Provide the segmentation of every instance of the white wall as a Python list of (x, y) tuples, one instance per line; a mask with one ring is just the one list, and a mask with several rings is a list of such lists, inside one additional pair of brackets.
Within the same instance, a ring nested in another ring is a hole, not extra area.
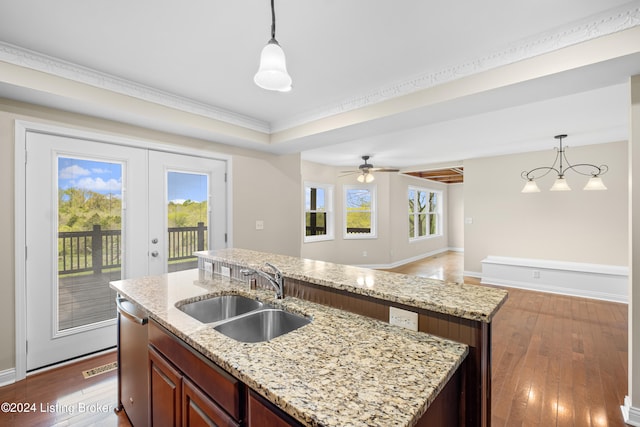
[(530, 153), (468, 160), (464, 162), (465, 174), (464, 195), (465, 217), (473, 220), (473, 224), (465, 224), (464, 242), (465, 246), (465, 272), (481, 272), (481, 260), (490, 255), (572, 262), (624, 266), (628, 265), (628, 208), (627, 191), (628, 187), (627, 142), (618, 142), (571, 148), (569, 137), (567, 156), (572, 163), (588, 163), (607, 164), (611, 170), (603, 176), (608, 191), (582, 191), (588, 178), (571, 172), (566, 175), (573, 192), (549, 192), (554, 177), (548, 176), (539, 183), (540, 193), (521, 193), (524, 182), (520, 177), (521, 171), (552, 164), (555, 152), (551, 146), (548, 150)]

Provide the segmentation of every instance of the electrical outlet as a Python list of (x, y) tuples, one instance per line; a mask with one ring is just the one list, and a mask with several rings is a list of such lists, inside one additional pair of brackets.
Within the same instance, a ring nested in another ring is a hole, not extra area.
[(231, 268), (225, 266), (221, 266), (221, 273), (220, 273), (223, 277), (227, 277), (230, 278), (231, 276)]
[(390, 307), (389, 312), (389, 324), (402, 327), (415, 331), (419, 330), (418, 329), (418, 313), (411, 311), (401, 309), (394, 307)]
[(263, 230), (264, 228), (264, 221), (262, 220), (256, 220), (255, 225), (256, 230)]
[(539, 279), (540, 277), (540, 271), (538, 270), (534, 270), (532, 274), (532, 277), (536, 279)]
[(204, 276), (205, 280), (209, 280), (212, 279), (213, 275), (213, 268), (214, 270), (213, 262), (209, 260), (204, 260), (203, 266), (204, 268)]
[(210, 273), (214, 272), (213, 271), (213, 262), (206, 260), (204, 262), (204, 271)]

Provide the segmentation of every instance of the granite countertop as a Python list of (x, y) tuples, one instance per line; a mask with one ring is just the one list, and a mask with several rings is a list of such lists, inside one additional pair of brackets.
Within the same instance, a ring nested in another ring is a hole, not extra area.
[[(111, 287), (147, 312), (150, 317), (267, 399), (304, 424), (310, 426), (413, 426), (424, 413), (467, 355), (467, 346), (456, 342), (392, 326), (387, 323), (291, 297), (276, 301), (273, 291), (261, 289), (251, 290), (245, 282), (216, 275), (205, 277), (203, 270), (190, 270), (169, 274), (112, 282)], [(176, 309), (176, 303), (201, 299), (220, 294), (238, 294), (254, 298), (312, 318), (310, 324), (269, 341), (260, 343), (242, 343), (231, 339)]]
[(495, 314), (507, 298), (507, 294), (505, 290), (461, 283), (450, 283), (439, 280), (313, 260), (235, 248), (196, 252), (199, 257), (255, 269), (263, 269), (265, 262), (270, 262), (279, 268), (285, 277), (367, 296), (468, 319), (490, 323)]

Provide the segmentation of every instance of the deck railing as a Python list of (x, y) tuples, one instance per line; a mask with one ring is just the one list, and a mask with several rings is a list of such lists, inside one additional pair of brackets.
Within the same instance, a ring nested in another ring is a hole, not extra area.
[[(122, 253), (121, 230), (102, 230), (100, 225), (94, 225), (92, 231), (66, 232), (59, 232), (58, 237), (58, 274), (61, 275), (88, 272), (99, 274), (105, 270), (110, 269), (120, 268), (122, 264)], [(207, 228), (201, 221), (196, 227), (173, 227), (168, 229), (168, 261), (177, 261), (195, 258), (192, 252), (206, 250), (205, 244), (207, 240)]]

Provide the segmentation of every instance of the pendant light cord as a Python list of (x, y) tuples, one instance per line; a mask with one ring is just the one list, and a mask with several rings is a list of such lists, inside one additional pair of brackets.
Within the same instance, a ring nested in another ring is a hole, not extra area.
[(274, 0), (271, 0), (271, 6), (272, 18), (271, 35), (272, 40), (276, 41), (275, 40), (275, 19)]

